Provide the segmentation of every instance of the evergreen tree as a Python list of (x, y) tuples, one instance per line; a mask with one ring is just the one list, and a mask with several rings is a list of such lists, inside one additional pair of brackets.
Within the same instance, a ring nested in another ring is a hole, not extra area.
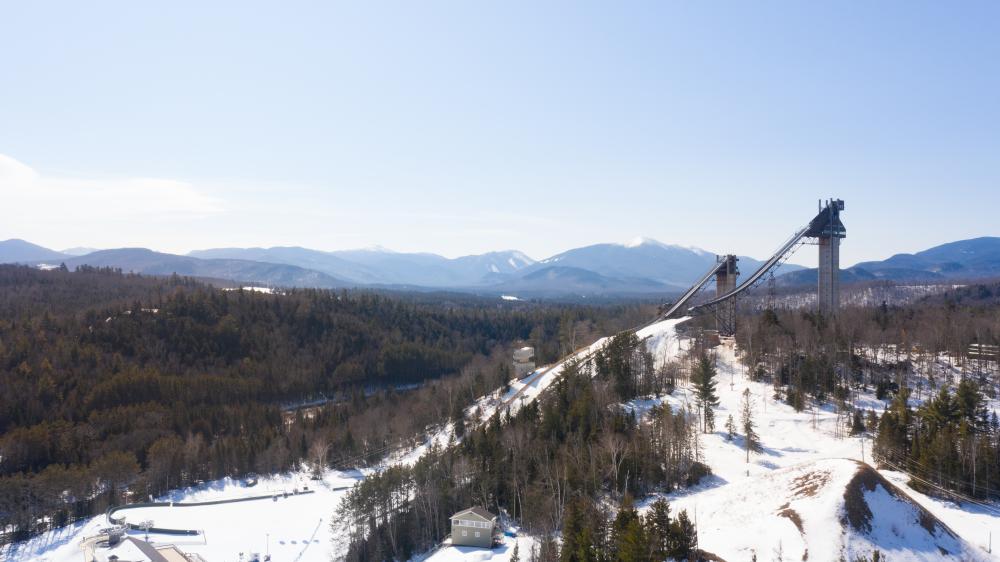
[(985, 412), (983, 405), (982, 397), (976, 384), (971, 378), (963, 378), (957, 387), (955, 393), (955, 401), (959, 416), (973, 425), (978, 425), (984, 423)]
[(595, 540), (602, 530), (593, 528), (600, 515), (594, 508), (589, 498), (581, 496), (570, 501), (566, 508), (563, 520), (563, 540), (560, 557), (561, 562), (597, 562), (600, 558)]
[(520, 562), (519, 551), (519, 546), (516, 541), (510, 557), (508, 562)]
[(939, 429), (943, 428), (956, 421), (960, 415), (960, 409), (946, 386), (942, 386), (935, 398), (924, 405), (921, 409), (920, 413), (922, 418), (926, 422), (931, 433), (936, 433)]
[(749, 388), (746, 388), (743, 393), (741, 420), (742, 427), (744, 435), (744, 445), (746, 452), (746, 462), (749, 463), (749, 456), (751, 452), (758, 453), (762, 452), (762, 447), (759, 437), (755, 431), (755, 426), (752, 415), (752, 406)]
[(671, 524), (670, 542), (667, 556), (677, 560), (687, 560), (697, 551), (697, 538), (695, 526), (690, 520), (687, 514), (686, 510), (682, 510)]
[(634, 506), (634, 500), (630, 493), (625, 493), (620, 503), (619, 508), (611, 527), (613, 542), (617, 536), (621, 534), (629, 522), (638, 518), (638, 513)]
[(651, 505), (650, 510), (645, 519), (646, 523), (646, 534), (648, 538), (650, 546), (650, 552), (652, 560), (663, 560), (667, 558), (670, 545), (670, 510), (668, 502), (664, 499), (660, 498)]
[(702, 414), (702, 432), (714, 431), (714, 413), (713, 408), (719, 404), (719, 400), (716, 391), (717, 382), (715, 378), (717, 371), (711, 359), (704, 352), (700, 357), (692, 375), (697, 404)]
[(612, 558), (619, 561), (636, 561), (643, 560), (642, 553), (646, 544), (641, 520), (634, 506), (633, 500), (630, 494), (626, 493), (621, 503), (617, 514), (612, 524), (611, 537)]
[(864, 423), (862, 413), (860, 409), (855, 409), (852, 416), (852, 421), (850, 431), (850, 435), (857, 435), (862, 433), (866, 430)]
[(727, 441), (732, 441), (733, 437), (736, 432), (736, 426), (732, 414), (729, 414), (725, 426), (727, 432), (726, 437)]
[(867, 413), (867, 419), (865, 424), (866, 428), (872, 431), (876, 431), (878, 424), (878, 417), (873, 409), (869, 409)]

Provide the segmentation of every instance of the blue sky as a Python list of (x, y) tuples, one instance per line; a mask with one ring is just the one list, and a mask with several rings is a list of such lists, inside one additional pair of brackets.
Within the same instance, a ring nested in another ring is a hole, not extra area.
[[(993, 2), (688, 2), (315, 2), (67, 2), (9, 2), (0, 7), (0, 240), (17, 236), (55, 248), (141, 246), (176, 252), (216, 246), (295, 245), (334, 250), (379, 244), (399, 251), (431, 251), (451, 256), (515, 247), (538, 259), (572, 247), (645, 235), (666, 242), (763, 257), (814, 213), (817, 199), (835, 196), (847, 200), (844, 263), (922, 249), (945, 241), (1000, 233), (1000, 4)], [(815, 258), (809, 251), (795, 260), (809, 265)]]

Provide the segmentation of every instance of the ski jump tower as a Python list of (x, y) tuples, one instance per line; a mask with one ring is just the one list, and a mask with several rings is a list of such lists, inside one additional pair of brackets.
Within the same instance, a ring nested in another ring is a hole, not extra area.
[[(737, 265), (738, 257), (730, 254), (716, 257), (718, 266), (715, 272), (716, 282), (716, 297), (721, 297), (730, 293), (736, 289), (739, 272)], [(735, 335), (736, 313), (736, 298), (721, 302), (715, 309), (717, 328), (720, 335), (729, 336)]]
[(840, 212), (845, 209), (844, 201), (840, 199), (828, 199), (824, 207), (823, 202), (819, 202), (819, 211), (815, 218), (811, 221), (804, 236), (817, 239), (819, 250), (818, 279), (818, 309), (823, 315), (831, 317), (836, 316), (839, 306), (840, 283), (839, 274), (839, 250), (840, 240), (846, 237), (846, 228), (840, 220)]
[[(819, 312), (829, 317), (836, 316), (839, 306), (839, 250), (840, 240), (846, 237), (846, 229), (840, 219), (840, 212), (846, 208), (842, 199), (830, 199), (825, 202), (819, 201), (819, 212), (807, 226), (799, 228), (774, 254), (763, 263), (741, 284), (736, 283), (739, 272), (737, 266), (738, 258), (734, 255), (718, 256), (709, 270), (676, 301), (663, 307), (659, 316), (662, 320), (670, 317), (681, 311), (691, 314), (701, 310), (714, 310), (720, 335), (728, 336), (735, 333), (736, 298), (763, 280), (765, 275), (781, 265), (794, 250), (804, 243), (804, 238), (816, 238), (819, 248), (818, 289)], [(705, 302), (688, 307), (689, 302), (711, 281), (714, 276), (716, 283), (716, 295)]]

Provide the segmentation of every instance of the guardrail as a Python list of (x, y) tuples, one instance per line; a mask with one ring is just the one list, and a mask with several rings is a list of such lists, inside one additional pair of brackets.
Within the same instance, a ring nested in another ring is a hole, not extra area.
[(147, 527), (131, 523), (126, 523), (126, 517), (115, 518), (114, 515), (119, 512), (131, 509), (158, 507), (193, 507), (217, 505), (271, 499), (282, 497), (315, 493), (315, 490), (304, 490), (291, 493), (285, 492), (239, 498), (215, 500), (198, 502), (142, 502), (111, 507), (107, 510), (106, 515), (108, 522), (114, 525), (123, 525), (131, 530), (170, 535), (185, 536), (194, 536), (200, 534), (200, 530), (182, 529), (174, 529), (158, 527)]

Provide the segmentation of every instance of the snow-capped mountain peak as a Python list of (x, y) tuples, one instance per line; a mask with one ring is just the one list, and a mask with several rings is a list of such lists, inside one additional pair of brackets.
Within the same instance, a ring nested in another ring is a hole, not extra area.
[(635, 238), (623, 245), (627, 248), (634, 248), (639, 247), (645, 245), (651, 245), (664, 246), (666, 245), (652, 238), (643, 236), (639, 236)]
[(684, 250), (692, 252), (696, 254), (706, 256), (714, 254), (700, 248), (692, 246), (686, 246), (675, 244), (667, 244), (650, 237), (639, 236), (622, 245), (626, 248), (636, 248), (644, 246), (657, 246), (663, 248)]

